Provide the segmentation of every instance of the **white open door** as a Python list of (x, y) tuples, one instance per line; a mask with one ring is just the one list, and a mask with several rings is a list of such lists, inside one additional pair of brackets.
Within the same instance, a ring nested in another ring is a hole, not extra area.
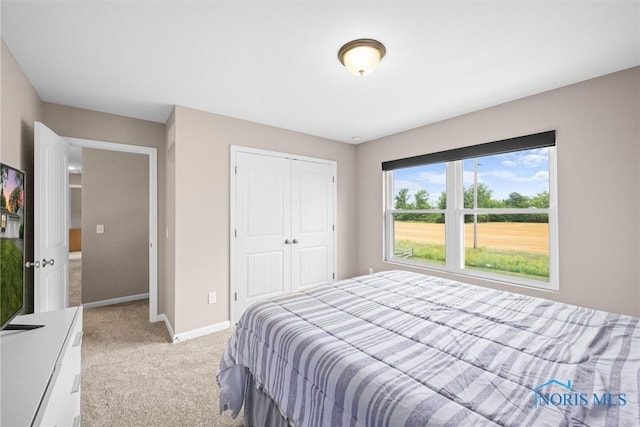
[(62, 309), (68, 306), (68, 237), (69, 221), (68, 165), (67, 142), (41, 123), (35, 122), (34, 173), (34, 312), (41, 312)]

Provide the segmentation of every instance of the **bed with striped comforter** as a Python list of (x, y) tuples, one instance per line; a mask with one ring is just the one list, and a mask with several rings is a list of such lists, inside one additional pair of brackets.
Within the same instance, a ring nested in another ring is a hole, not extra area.
[(460, 283), (404, 271), (390, 271), (360, 277), (255, 304), (243, 314), (221, 360), (217, 378), (221, 391), (221, 410), (230, 409), (234, 416), (240, 412), (247, 384), (255, 384), (269, 397), (292, 426), (574, 426), (640, 426), (640, 319)]

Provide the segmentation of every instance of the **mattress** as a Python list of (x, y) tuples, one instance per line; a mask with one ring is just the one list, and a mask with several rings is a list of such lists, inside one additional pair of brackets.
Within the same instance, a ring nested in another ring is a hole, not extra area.
[(640, 426), (640, 319), (462, 283), (404, 271), (388, 271), (351, 279), (254, 304), (243, 314), (220, 362), (217, 379), (221, 389), (221, 410), (230, 410), (235, 417), (240, 412), (248, 387), (255, 387), (272, 399), (282, 416), (295, 426), (552, 426), (575, 425)]

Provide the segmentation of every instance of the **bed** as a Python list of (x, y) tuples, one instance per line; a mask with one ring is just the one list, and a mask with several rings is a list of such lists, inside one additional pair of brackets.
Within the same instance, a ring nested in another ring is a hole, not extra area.
[(258, 303), (249, 308), (242, 316), (221, 359), (217, 376), (221, 411), (230, 410), (234, 418), (244, 406), (245, 425), (344, 426), (640, 426), (640, 319), (476, 286), (405, 271), (389, 271), (359, 277)]

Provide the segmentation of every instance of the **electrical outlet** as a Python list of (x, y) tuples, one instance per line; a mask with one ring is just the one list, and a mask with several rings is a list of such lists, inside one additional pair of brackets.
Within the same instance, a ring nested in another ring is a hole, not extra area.
[(213, 304), (216, 303), (217, 299), (216, 292), (209, 292), (208, 297), (208, 302), (209, 304)]
[(373, 268), (371, 267), (369, 267), (368, 272), (368, 274), (373, 274)]

